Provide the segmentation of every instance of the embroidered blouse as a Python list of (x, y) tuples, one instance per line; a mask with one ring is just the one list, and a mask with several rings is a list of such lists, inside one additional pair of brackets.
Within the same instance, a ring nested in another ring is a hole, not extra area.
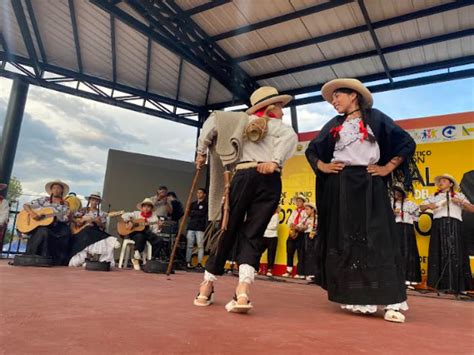
[(60, 222), (65, 222), (65, 223), (69, 222), (69, 208), (67, 204), (50, 203), (50, 197), (41, 197), (30, 202), (29, 204), (32, 209), (47, 208), (53, 208), (56, 218)]
[[(446, 193), (441, 192), (435, 196), (434, 194), (428, 197), (423, 203), (424, 205), (433, 203), (437, 205), (439, 208), (433, 209), (433, 218), (437, 219), (445, 217), (448, 217), (448, 208)], [(449, 217), (451, 217), (462, 221), (462, 207), (452, 201), (450, 195), (449, 200)], [(465, 200), (467, 199), (465, 195), (461, 193), (455, 193), (455, 197), (461, 200)]]
[[(332, 161), (342, 162), (346, 165), (357, 166), (366, 166), (370, 164), (376, 164), (380, 158), (380, 150), (377, 142), (370, 142), (364, 139), (359, 127), (361, 121), (360, 117), (355, 119), (345, 120), (339, 133), (339, 139), (335, 145)], [(374, 135), (372, 129), (367, 124), (367, 132), (372, 135)]]

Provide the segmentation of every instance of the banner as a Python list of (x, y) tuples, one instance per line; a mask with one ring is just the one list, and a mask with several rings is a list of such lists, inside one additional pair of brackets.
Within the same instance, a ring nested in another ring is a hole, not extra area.
[[(395, 121), (414, 138), (417, 144), (415, 159), (423, 181), (414, 185), (415, 193), (410, 198), (418, 204), (422, 203), (426, 198), (436, 190), (434, 184), (434, 177), (446, 172), (451, 174), (460, 182), (465, 173), (474, 169), (474, 112), (405, 120)], [(304, 194), (310, 201), (315, 202), (315, 176), (305, 157), (305, 151), (310, 140), (316, 136), (319, 132), (310, 132), (299, 135), (299, 142), (296, 154), (286, 162), (282, 175), (283, 185), (283, 190), (281, 198), (281, 207), (277, 254), (275, 263), (274, 274), (278, 275), (285, 272), (286, 262), (286, 241), (288, 234), (287, 220), (291, 212), (295, 207), (292, 198), (299, 194)], [(423, 279), (427, 272), (429, 237), (431, 225), (431, 218), (427, 215), (422, 215), (417, 230), (417, 242), (419, 250)], [(262, 257), (262, 263), (266, 263), (266, 252)], [(474, 270), (474, 263), (471, 258), (471, 269)]]

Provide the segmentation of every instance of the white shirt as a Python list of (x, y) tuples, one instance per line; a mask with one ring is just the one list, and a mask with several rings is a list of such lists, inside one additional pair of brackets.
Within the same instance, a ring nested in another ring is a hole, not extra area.
[[(157, 234), (161, 231), (160, 230), (158, 223), (159, 220), (157, 215), (156, 214), (152, 214), (147, 220), (148, 223), (152, 223), (149, 227), (150, 231), (153, 233)], [(140, 211), (133, 211), (135, 212), (130, 212), (122, 214), (122, 219), (125, 221), (129, 221), (139, 219), (144, 219), (143, 215), (142, 217)]]
[(298, 214), (298, 209), (293, 210), (287, 222), (288, 226), (291, 226), (291, 224), (298, 224), (302, 222), (302, 220), (306, 218), (306, 213), (304, 208), (301, 208), (301, 211), (298, 223), (295, 223), (295, 220)]
[(7, 200), (5, 199), (3, 199), (0, 203), (0, 226), (7, 223), (9, 218), (9, 204)]
[[(245, 139), (243, 140), (241, 156), (238, 162), (267, 162), (271, 161), (275, 162), (280, 166), (294, 154), (298, 142), (297, 135), (291, 127), (283, 123), (281, 119), (269, 118), (267, 126), (268, 130), (266, 135), (262, 140), (255, 142)], [(217, 135), (216, 122), (216, 116), (213, 112), (203, 125), (199, 138), (197, 151), (201, 154), (206, 154), (208, 147)], [(248, 117), (249, 122), (259, 117), (252, 115)]]
[[(338, 161), (350, 166), (366, 166), (370, 164), (376, 164), (380, 158), (380, 150), (377, 142), (370, 142), (367, 140), (362, 140), (363, 135), (360, 131), (359, 125), (361, 120), (359, 117), (354, 119), (347, 120), (342, 124), (342, 128), (339, 134), (339, 140), (336, 142), (334, 151), (332, 161)], [(367, 129), (368, 133), (374, 135), (371, 129), (367, 124)]]
[[(415, 203), (406, 199), (403, 204), (403, 218), (402, 220), (401, 205), (401, 201), (395, 201), (395, 219), (396, 223), (403, 223), (412, 224), (418, 220), (420, 211), (419, 206)], [(392, 198), (391, 203), (393, 207), (393, 200)]]
[(307, 216), (305, 211), (305, 215), (303, 219), (300, 219), (300, 223), (298, 225), (300, 229), (306, 233), (309, 233), (316, 229), (317, 223), (317, 217), (316, 215), (312, 217)]
[[(437, 219), (445, 217), (448, 217), (448, 207), (447, 200), (445, 192), (442, 192), (435, 196), (434, 194), (428, 197), (423, 203), (424, 205), (434, 203), (439, 207), (433, 210), (433, 218)], [(462, 208), (457, 204), (453, 203), (450, 195), (449, 200), (449, 216), (456, 219), (462, 221)], [(465, 200), (467, 199), (464, 194), (460, 193), (455, 193), (455, 197), (461, 200)]]
[(267, 224), (267, 228), (264, 233), (264, 237), (271, 238), (273, 238), (278, 237), (277, 228), (278, 230), (279, 218), (279, 214), (277, 213), (275, 213), (272, 217), (268, 225)]

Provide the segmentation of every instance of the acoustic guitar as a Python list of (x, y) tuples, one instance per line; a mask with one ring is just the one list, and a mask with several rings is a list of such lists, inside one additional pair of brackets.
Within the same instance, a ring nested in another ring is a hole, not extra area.
[(22, 210), (17, 216), (16, 225), (16, 229), (20, 232), (25, 234), (29, 233), (39, 226), (47, 226), (53, 223), (56, 214), (53, 208), (49, 207), (45, 207), (47, 208), (34, 209), (35, 213), (42, 216), (40, 219), (34, 219), (26, 210)]
[[(90, 216), (88, 217), (83, 217), (78, 219), (78, 221), (73, 221), (71, 224), (71, 232), (74, 236), (75, 235), (79, 233), (86, 227), (90, 225), (91, 225), (91, 223), (95, 218)], [(120, 211), (116, 211), (107, 213), (107, 217), (113, 217), (122, 215), (122, 214), (126, 212), (124, 210)]]
[(139, 232), (144, 230), (148, 226), (156, 225), (160, 226), (162, 225), (164, 221), (160, 220), (153, 222), (147, 222), (146, 223), (144, 219), (134, 219), (136, 220), (132, 220), (133, 225), (131, 229), (127, 227), (127, 222), (122, 220), (117, 223), (117, 231), (119, 235), (123, 236), (127, 236), (132, 233), (135, 232)]

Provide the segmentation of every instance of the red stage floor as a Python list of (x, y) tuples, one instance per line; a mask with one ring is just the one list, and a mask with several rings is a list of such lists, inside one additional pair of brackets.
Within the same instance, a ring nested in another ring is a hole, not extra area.
[(167, 280), (166, 276), (123, 270), (108, 273), (90, 272), (80, 269), (56, 268), (32, 268), (10, 267), (3, 260), (0, 264), (1, 354), (146, 354), (201, 353), (252, 354), (353, 353), (388, 354), (392, 353), (411, 354), (473, 354), (474, 304), (470, 302), (415, 296), (409, 296), (410, 309), (405, 325), (385, 322), (381, 313), (374, 316), (353, 315), (340, 310), (338, 305), (327, 302), (325, 293), (318, 287), (298, 283), (257, 281), (253, 288), (252, 298), (255, 308), (250, 315), (228, 314), (223, 307), (231, 296), (237, 279), (231, 276), (221, 278), (216, 286), (217, 303), (207, 308), (198, 308), (191, 304), (202, 274), (180, 272)]

